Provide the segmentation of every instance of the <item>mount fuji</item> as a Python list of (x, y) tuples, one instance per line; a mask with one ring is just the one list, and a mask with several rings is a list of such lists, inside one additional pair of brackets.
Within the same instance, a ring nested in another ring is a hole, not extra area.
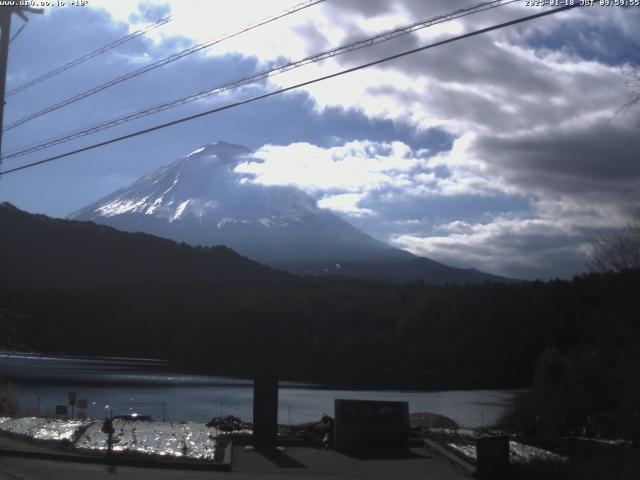
[(319, 208), (315, 200), (301, 190), (291, 186), (266, 186), (253, 183), (250, 177), (233, 171), (237, 164), (248, 161), (259, 162), (248, 148), (219, 141), (199, 148), (186, 156), (141, 178), (132, 185), (119, 190), (93, 204), (71, 214), (70, 219), (91, 221), (131, 232), (140, 231), (194, 245), (225, 245), (254, 260), (278, 268), (301, 274), (337, 273), (350, 276), (402, 281), (412, 281), (419, 278), (429, 283), (471, 283), (509, 280), (472, 269), (457, 269), (392, 247), (366, 234), (328, 210)]

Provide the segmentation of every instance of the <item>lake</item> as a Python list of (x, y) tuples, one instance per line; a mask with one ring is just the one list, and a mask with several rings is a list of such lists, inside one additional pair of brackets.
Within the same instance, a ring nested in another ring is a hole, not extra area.
[[(75, 392), (78, 400), (87, 400), (86, 416), (101, 418), (112, 411), (114, 415), (129, 414), (151, 415), (155, 420), (194, 421), (207, 421), (218, 415), (235, 415), (246, 421), (252, 420), (252, 379), (196, 374), (177, 371), (165, 362), (154, 360), (36, 355), (0, 353), (0, 378), (8, 378), (15, 382), (14, 391), (22, 414), (41, 415), (55, 413), (55, 405), (67, 405), (69, 391)], [(325, 414), (334, 415), (334, 399), (398, 400), (408, 401), (410, 412), (434, 412), (454, 419), (460, 426), (471, 427), (491, 425), (502, 413), (515, 392), (510, 390), (469, 390), (429, 392), (385, 390), (338, 390), (312, 385), (281, 381), (279, 393), (279, 423), (284, 424), (317, 421)]]

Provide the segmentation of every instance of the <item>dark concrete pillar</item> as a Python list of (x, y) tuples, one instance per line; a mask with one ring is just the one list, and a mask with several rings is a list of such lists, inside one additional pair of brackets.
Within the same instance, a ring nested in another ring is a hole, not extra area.
[(495, 436), (491, 437), (478, 438), (476, 443), (477, 451), (477, 478), (481, 480), (500, 480), (507, 479), (509, 475), (509, 438), (505, 436)]
[(269, 449), (275, 449), (277, 436), (278, 398), (278, 380), (275, 376), (269, 375), (262, 375), (254, 377), (253, 425), (254, 430), (253, 435), (254, 444), (256, 448)]

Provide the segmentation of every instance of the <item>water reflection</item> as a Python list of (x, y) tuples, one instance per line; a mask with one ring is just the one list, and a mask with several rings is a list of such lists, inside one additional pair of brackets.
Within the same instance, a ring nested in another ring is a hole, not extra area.
[[(87, 400), (86, 417), (104, 418), (105, 414), (124, 415), (135, 413), (152, 416), (154, 420), (180, 420), (205, 422), (216, 416), (235, 415), (246, 421), (251, 420), (253, 395), (252, 380), (177, 372), (164, 362), (152, 360), (137, 360), (0, 354), (0, 375), (16, 380), (15, 389), (22, 414), (37, 415), (55, 414), (55, 405), (66, 405), (69, 390), (76, 392), (78, 399)], [(281, 381), (279, 397), (279, 422), (283, 424), (317, 421), (325, 414), (333, 415), (335, 398), (409, 401), (410, 412), (435, 412), (454, 419), (460, 426), (473, 427), (493, 424), (514, 392), (494, 390), (431, 392), (333, 390)]]

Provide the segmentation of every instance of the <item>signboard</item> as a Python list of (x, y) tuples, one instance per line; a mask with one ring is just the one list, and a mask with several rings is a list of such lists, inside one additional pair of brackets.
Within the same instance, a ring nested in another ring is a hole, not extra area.
[(342, 412), (342, 424), (347, 425), (401, 427), (403, 426), (402, 408), (403, 406), (402, 402), (381, 402), (351, 401), (347, 400), (343, 401)]
[(77, 405), (80, 410), (85, 410), (87, 407), (88, 403), (86, 399), (78, 399), (77, 401)]
[(67, 405), (56, 405), (55, 412), (56, 410), (56, 415), (68, 415), (68, 409)]
[(76, 400), (76, 392), (74, 392), (70, 391), (69, 393), (68, 391), (68, 404), (71, 406), (75, 406)]
[(334, 448), (339, 451), (350, 451), (371, 449), (397, 451), (407, 451), (409, 444), (409, 425), (408, 402), (353, 400), (347, 400), (335, 399)]

